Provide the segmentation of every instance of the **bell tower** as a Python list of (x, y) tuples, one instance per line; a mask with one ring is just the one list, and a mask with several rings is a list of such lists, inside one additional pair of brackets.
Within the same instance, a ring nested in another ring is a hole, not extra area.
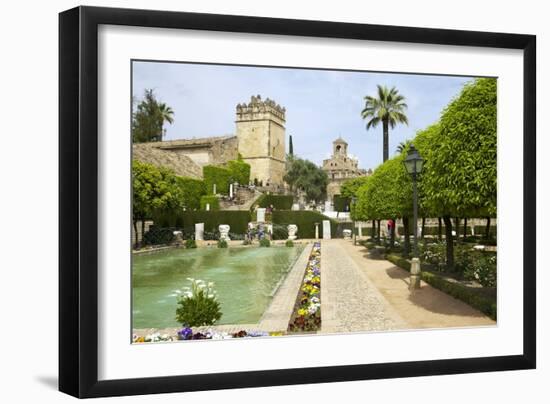
[(249, 103), (237, 104), (236, 109), (236, 133), (238, 141), (238, 152), (251, 167), (251, 180), (261, 181), (263, 185), (269, 185), (282, 186), (285, 167), (285, 155), (286, 151), (285, 140), (286, 109), (269, 98), (262, 100), (260, 95), (252, 96)]
[(343, 158), (347, 157), (347, 150), (348, 144), (345, 140), (340, 137), (334, 141), (333, 142), (333, 157), (336, 158)]

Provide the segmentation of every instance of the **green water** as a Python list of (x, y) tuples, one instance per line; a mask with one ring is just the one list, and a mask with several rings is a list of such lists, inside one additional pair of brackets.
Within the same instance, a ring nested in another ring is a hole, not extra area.
[(133, 328), (160, 328), (181, 326), (174, 320), (178, 297), (184, 286), (189, 286), (188, 278), (202, 279), (207, 282), (214, 282), (222, 312), (222, 316), (218, 324), (241, 324), (258, 322), (271, 300), (275, 288), (282, 281), (304, 247), (297, 245), (293, 248), (281, 247), (262, 248), (258, 247), (221, 249), (217, 248), (175, 249), (143, 255), (134, 256), (132, 277), (133, 287)]

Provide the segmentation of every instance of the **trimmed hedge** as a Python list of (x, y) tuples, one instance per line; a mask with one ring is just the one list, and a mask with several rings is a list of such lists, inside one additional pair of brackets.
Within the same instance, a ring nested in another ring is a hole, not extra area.
[(215, 211), (219, 210), (219, 200), (216, 196), (212, 195), (206, 195), (201, 197), (200, 202), (200, 209), (204, 211), (206, 210), (206, 205), (209, 204), (210, 211)]
[(292, 207), (294, 199), (292, 195), (281, 195), (269, 194), (265, 194), (259, 198), (257, 202), (258, 206), (262, 208), (266, 208), (272, 205), (274, 209), (281, 210), (290, 210)]
[[(479, 292), (460, 283), (450, 281), (435, 273), (424, 270), (421, 271), (422, 280), (439, 290), (477, 309), (496, 321), (497, 317), (497, 309), (496, 298), (489, 297)], [(405, 270), (410, 271), (411, 263), (406, 259), (397, 255), (387, 254), (386, 259)]]
[(190, 210), (198, 210), (200, 207), (201, 197), (206, 194), (206, 185), (204, 181), (196, 179), (186, 177), (182, 177), (176, 176), (176, 182), (181, 192), (183, 199), (185, 207)]
[(213, 194), (213, 185), (216, 184), (216, 193), (227, 195), (229, 192), (229, 185), (231, 182), (232, 177), (232, 173), (229, 169), (216, 166), (208, 165), (203, 167), (203, 175), (204, 181), (206, 185), (206, 190), (209, 195)]
[(194, 235), (195, 229), (194, 227), (196, 223), (204, 223), (205, 239), (209, 237), (216, 239), (219, 232), (217, 227), (221, 224), (228, 224), (230, 227), (230, 233), (235, 234), (246, 234), (248, 228), (248, 224), (251, 220), (251, 215), (249, 211), (228, 211), (219, 210), (215, 211), (181, 211), (157, 216), (153, 218), (155, 226), (183, 230), (184, 237), (189, 237)]
[(231, 181), (239, 183), (241, 185), (248, 185), (250, 181), (250, 177), (251, 165), (241, 160), (232, 160), (227, 163), (227, 168), (231, 174)]
[(298, 238), (315, 238), (315, 223), (319, 223), (319, 235), (321, 238), (323, 233), (322, 224), (323, 220), (331, 220), (331, 236), (336, 238), (338, 225), (336, 221), (332, 220), (318, 212), (314, 211), (302, 211), (280, 210), (274, 210), (272, 216), (272, 220), (274, 224), (281, 225), (295, 224), (298, 226), (298, 230), (297, 234)]

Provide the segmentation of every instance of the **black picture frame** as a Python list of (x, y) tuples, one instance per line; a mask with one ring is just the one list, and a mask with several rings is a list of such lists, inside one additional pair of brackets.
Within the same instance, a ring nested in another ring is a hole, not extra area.
[[(96, 397), (315, 383), (525, 369), (534, 369), (536, 364), (536, 138), (536, 36), (528, 35), (401, 27), (317, 21), (110, 8), (78, 7), (59, 14), (59, 278), (59, 390), (76, 397)], [(350, 39), (377, 41), (518, 49), (523, 51), (524, 68), (523, 87), (523, 182), (523, 222), (523, 353), (519, 355), (473, 358), (273, 370), (98, 381), (98, 163), (98, 26), (102, 24), (132, 26)]]

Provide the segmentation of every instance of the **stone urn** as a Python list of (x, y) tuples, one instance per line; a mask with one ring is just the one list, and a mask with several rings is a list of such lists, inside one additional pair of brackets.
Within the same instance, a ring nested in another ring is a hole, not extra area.
[(182, 245), (183, 243), (183, 235), (182, 231), (173, 231), (174, 239), (173, 244), (176, 245)]
[(287, 226), (288, 234), (288, 239), (290, 240), (294, 240), (297, 238), (296, 234), (298, 230), (298, 226), (294, 224), (291, 224)]
[(352, 235), (352, 230), (348, 229), (344, 229), (343, 232), (344, 239), (349, 240), (351, 239)]
[(219, 225), (219, 229), (220, 235), (219, 239), (221, 240), (230, 241), (229, 233), (230, 229), (230, 226), (225, 224), (221, 224), (223, 225)]

